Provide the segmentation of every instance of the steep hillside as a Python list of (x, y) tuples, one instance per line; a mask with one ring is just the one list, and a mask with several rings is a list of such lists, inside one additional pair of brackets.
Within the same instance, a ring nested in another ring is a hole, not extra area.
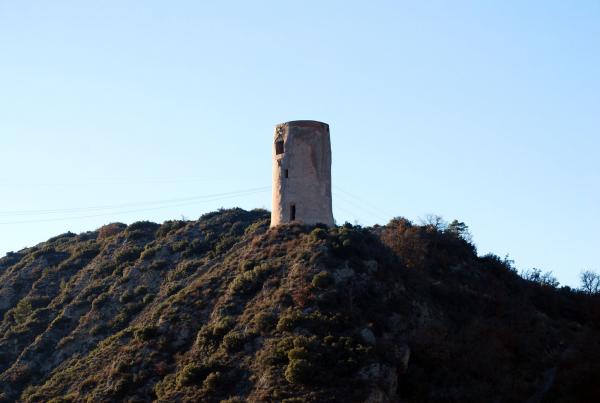
[(459, 230), (428, 225), (420, 227), (400, 218), (383, 227), (364, 228), (348, 225), (332, 229), (286, 226), (268, 231), (269, 215), (266, 211), (233, 209), (208, 214), (195, 221), (170, 221), (160, 225), (152, 223), (110, 224), (95, 231), (77, 235), (68, 233), (0, 259), (0, 401), (53, 402), (83, 401), (330, 402), (600, 402), (600, 304), (595, 297), (522, 280), (508, 262), (493, 256), (480, 257)]

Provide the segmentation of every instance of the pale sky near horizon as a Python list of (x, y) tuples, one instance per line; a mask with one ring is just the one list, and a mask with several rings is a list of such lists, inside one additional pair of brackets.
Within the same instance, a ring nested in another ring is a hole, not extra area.
[(480, 253), (509, 254), (519, 269), (537, 268), (554, 272), (562, 284), (577, 286), (583, 269), (600, 270), (600, 1), (418, 1), (199, 2), (195, 1), (0, 1), (0, 254), (34, 245), (65, 231), (83, 232), (113, 221), (192, 219), (220, 207), (270, 208), (271, 142), (275, 123), (298, 119), (322, 120), (330, 124), (333, 155), (334, 213), (337, 220), (368, 225), (385, 223), (395, 215), (415, 220), (432, 213), (468, 223)]

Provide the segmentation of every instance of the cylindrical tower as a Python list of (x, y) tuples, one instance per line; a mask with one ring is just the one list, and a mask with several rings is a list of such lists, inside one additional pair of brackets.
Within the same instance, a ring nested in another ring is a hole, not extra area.
[(332, 211), (331, 178), (331, 151), (329, 131), (329, 126), (325, 123), (307, 120), (300, 120), (283, 123), (276, 126), (273, 145), (273, 177), (271, 227), (294, 221), (308, 225), (323, 224), (330, 226), (335, 226)]

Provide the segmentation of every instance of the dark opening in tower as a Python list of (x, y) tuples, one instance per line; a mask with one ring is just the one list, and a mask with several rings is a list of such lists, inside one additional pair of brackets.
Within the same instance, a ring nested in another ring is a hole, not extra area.
[(290, 221), (294, 221), (296, 218), (296, 206), (295, 204), (291, 204), (290, 207)]
[(283, 154), (284, 152), (284, 142), (282, 137), (278, 137), (276, 140), (275, 145), (275, 149), (276, 155)]

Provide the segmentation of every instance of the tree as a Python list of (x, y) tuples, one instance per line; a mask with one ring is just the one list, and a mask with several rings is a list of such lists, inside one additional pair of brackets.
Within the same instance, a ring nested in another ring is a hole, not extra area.
[(434, 229), (441, 232), (445, 230), (446, 229), (448, 224), (447, 223), (443, 218), (443, 217), (438, 215), (432, 214), (427, 214), (425, 217), (420, 220), (422, 225), (433, 228)]
[(521, 272), (521, 277), (526, 280), (536, 283), (541, 286), (545, 286), (554, 288), (558, 287), (560, 283), (553, 275), (551, 271), (543, 272), (539, 269), (535, 268), (530, 269), (532, 270), (526, 270)]
[(469, 243), (472, 243), (472, 236), (467, 225), (463, 222), (459, 222), (459, 221), (455, 219), (447, 226), (445, 231), (458, 237)]
[(586, 270), (580, 274), (581, 284), (581, 290), (585, 293), (591, 295), (596, 294), (600, 294), (600, 274), (595, 272), (591, 270)]

